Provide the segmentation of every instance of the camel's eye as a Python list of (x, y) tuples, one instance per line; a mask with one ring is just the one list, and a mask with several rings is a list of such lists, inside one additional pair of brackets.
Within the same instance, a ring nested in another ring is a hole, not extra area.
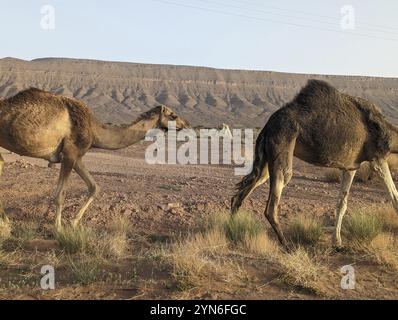
[(177, 119), (177, 115), (171, 115), (170, 117), (170, 121), (171, 120), (173, 121)]

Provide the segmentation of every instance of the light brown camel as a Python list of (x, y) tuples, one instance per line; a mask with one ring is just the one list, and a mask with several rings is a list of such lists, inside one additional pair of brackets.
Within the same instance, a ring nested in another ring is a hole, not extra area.
[[(96, 120), (90, 109), (80, 101), (32, 88), (21, 92), (11, 98), (0, 101), (0, 146), (19, 155), (44, 159), (52, 163), (61, 163), (61, 169), (55, 198), (56, 208), (56, 229), (61, 230), (61, 215), (65, 198), (64, 188), (73, 169), (81, 177), (88, 186), (89, 196), (73, 221), (72, 225), (77, 226), (98, 192), (98, 188), (92, 176), (83, 165), (82, 158), (90, 148), (97, 148), (113, 150), (124, 148), (133, 144), (144, 138), (147, 131), (153, 128), (167, 129), (168, 121), (175, 121), (177, 130), (190, 127), (188, 123), (179, 117), (167, 107), (159, 106), (143, 114), (130, 125), (121, 127), (114, 127), (103, 124)], [(3, 169), (4, 161), (0, 154), (0, 169)], [(3, 209), (0, 214), (4, 220), (8, 220)]]
[(257, 187), (266, 182), (270, 177), (270, 190), (265, 215), (276, 233), (282, 245), (288, 248), (287, 242), (278, 222), (278, 207), (283, 189), (291, 179), (292, 173), (293, 155), (313, 165), (342, 169), (342, 177), (341, 194), (337, 209), (337, 218), (335, 232), (335, 242), (337, 246), (341, 246), (341, 227), (343, 218), (346, 211), (349, 192), (356, 171), (362, 162), (369, 161), (377, 174), (381, 177), (392, 200), (395, 209), (398, 213), (398, 193), (395, 187), (386, 159), (390, 153), (398, 153), (398, 129), (386, 121), (384, 117), (377, 107), (368, 101), (341, 93), (327, 83), (319, 80), (310, 80), (293, 101), (289, 103), (272, 115), (257, 139), (253, 169), (237, 186), (237, 194), (232, 198), (231, 209), (232, 213), (237, 213), (244, 199)]

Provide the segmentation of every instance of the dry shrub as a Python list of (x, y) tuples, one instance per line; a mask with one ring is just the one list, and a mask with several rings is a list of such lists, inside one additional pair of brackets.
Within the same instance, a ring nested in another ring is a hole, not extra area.
[(371, 168), (369, 163), (367, 162), (363, 162), (360, 167), (357, 171), (355, 175), (354, 180), (356, 182), (365, 183), (374, 179), (375, 175), (373, 170)]
[(241, 268), (240, 264), (228, 255), (232, 252), (229, 247), (231, 243), (244, 246), (245, 250), (257, 253), (263, 253), (268, 245), (272, 247), (265, 233), (260, 233), (258, 226), (254, 226), (255, 217), (246, 213), (238, 213), (235, 217), (231, 217), (228, 213), (220, 213), (210, 215), (202, 225), (199, 233), (192, 235), (173, 244), (171, 246), (166, 254), (166, 259), (172, 266), (173, 270), (172, 274), (176, 282), (178, 289), (183, 291), (198, 287), (208, 288), (212, 281), (220, 281), (229, 283), (240, 282), (247, 277), (246, 271)]
[(97, 244), (97, 249), (101, 254), (102, 256), (106, 257), (121, 258), (127, 254), (128, 248), (128, 236), (131, 229), (130, 221), (124, 217), (117, 217), (110, 221), (107, 231), (101, 235)]
[(12, 230), (10, 222), (2, 219), (0, 219), (0, 245), (11, 236), (11, 230)]
[[(372, 170), (369, 162), (363, 162), (360, 166), (355, 175), (354, 180), (356, 182), (362, 183), (366, 183), (370, 181), (375, 181), (377, 176), (373, 169)], [(341, 171), (337, 169), (330, 168), (325, 170), (324, 175), (326, 181), (334, 183), (341, 181)], [(398, 171), (398, 156), (390, 156), (387, 160), (391, 171)]]
[(386, 233), (382, 233), (372, 240), (372, 242), (365, 248), (365, 252), (369, 253), (373, 261), (381, 265), (394, 270), (394, 271), (398, 271), (398, 242), (396, 238), (391, 234)]
[(305, 289), (317, 294), (325, 295), (327, 291), (326, 287), (328, 282), (326, 276), (328, 273), (328, 269), (321, 264), (316, 257), (311, 257), (307, 251), (303, 247), (298, 247), (293, 252), (277, 255), (272, 259), (277, 271), (280, 273), (280, 277), (286, 284)]
[(209, 281), (214, 278), (217, 274), (224, 272), (228, 272), (220, 261), (214, 258), (228, 245), (228, 241), (223, 232), (217, 228), (204, 233), (199, 233), (185, 240), (180, 241), (172, 245), (168, 256), (173, 268), (173, 276), (176, 281), (178, 290), (187, 290), (199, 286), (204, 282)]
[(341, 171), (337, 169), (331, 168), (324, 170), (324, 177), (327, 182), (333, 183), (340, 182), (341, 180)]
[(121, 258), (126, 254), (128, 247), (128, 234), (130, 231), (130, 224), (127, 219), (118, 217), (110, 221), (107, 227), (104, 231), (97, 231), (93, 229), (82, 226), (75, 228), (66, 225), (61, 231), (55, 233), (56, 240), (66, 253), (70, 254), (83, 253), (87, 254), (90, 253), (105, 258)]
[(251, 253), (258, 255), (271, 255), (276, 254), (279, 252), (279, 248), (277, 244), (271, 240), (269, 238), (265, 232), (262, 232), (255, 236), (246, 236), (244, 242), (243, 241), (244, 248), (250, 252)]
[[(355, 176), (355, 181), (358, 182), (362, 183), (366, 183), (370, 181), (375, 181), (377, 177), (376, 173), (374, 171), (371, 167), (369, 162), (366, 162), (362, 163)], [(398, 170), (398, 157), (394, 155), (392, 155), (388, 157), (387, 161), (389, 165), (390, 170), (394, 172)]]
[(398, 215), (394, 208), (390, 205), (379, 205), (377, 206), (372, 206), (366, 209), (369, 213), (377, 215), (383, 221), (384, 229), (389, 232), (394, 232), (398, 231)]
[(14, 226), (12, 232), (13, 237), (14, 237), (19, 240), (24, 241), (34, 240), (37, 234), (38, 227), (38, 223), (33, 221), (27, 221), (25, 222), (21, 222), (17, 224), (14, 224)]
[(322, 239), (325, 233), (324, 230), (323, 225), (319, 218), (307, 216), (300, 216), (293, 220), (289, 225), (286, 231), (288, 238), (295, 244), (307, 246), (314, 246), (318, 244)]
[(11, 264), (15, 263), (17, 259), (16, 258), (16, 254), (15, 252), (9, 253), (11, 252), (7, 252), (0, 250), (0, 267), (6, 267), (10, 265)]

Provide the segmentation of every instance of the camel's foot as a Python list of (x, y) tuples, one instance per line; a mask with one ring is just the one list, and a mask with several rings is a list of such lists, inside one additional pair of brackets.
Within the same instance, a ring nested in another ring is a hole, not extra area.
[(347, 249), (343, 246), (341, 238), (337, 238), (335, 235), (333, 238), (333, 248), (335, 252), (343, 252)]
[(342, 242), (342, 240), (340, 236), (334, 235), (333, 239), (333, 243), (334, 247), (338, 248), (342, 248), (343, 247)]
[(291, 246), (293, 245), (287, 243), (287, 242), (283, 243), (282, 242), (282, 247), (284, 252), (286, 253), (290, 253), (294, 251), (294, 246)]

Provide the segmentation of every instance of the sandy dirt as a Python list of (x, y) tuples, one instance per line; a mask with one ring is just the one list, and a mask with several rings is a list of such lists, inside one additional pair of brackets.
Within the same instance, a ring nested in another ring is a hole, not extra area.
[[(196, 221), (215, 211), (228, 209), (234, 186), (241, 178), (234, 176), (233, 166), (187, 165), (147, 165), (144, 159), (145, 143), (139, 143), (122, 151), (114, 152), (95, 150), (87, 154), (84, 160), (101, 189), (99, 196), (84, 216), (84, 225), (104, 227), (113, 216), (127, 216), (137, 237), (152, 237), (168, 239), (176, 234), (187, 233)], [(55, 247), (51, 231), (55, 216), (55, 207), (52, 200), (57, 180), (59, 168), (47, 168), (47, 163), (38, 159), (23, 158), (13, 154), (5, 154), (6, 164), (0, 183), (1, 195), (8, 216), (15, 223), (23, 221), (36, 221), (39, 225), (42, 244), (33, 243), (33, 248), (25, 248), (29, 254), (37, 248), (45, 252)], [(150, 271), (152, 267), (130, 258), (115, 268), (127, 273), (134, 271), (135, 277), (148, 280), (152, 285), (145, 285), (145, 290), (136, 282), (117, 285), (105, 284), (82, 287), (64, 282), (59, 289), (49, 293), (40, 290), (8, 287), (0, 292), (1, 298), (24, 298), (41, 299), (45, 298), (90, 299), (119, 299), (171, 298), (174, 294), (162, 283), (169, 278), (167, 270)], [(311, 214), (324, 217), (324, 222), (331, 236), (334, 223), (334, 210), (338, 198), (339, 184), (325, 181), (322, 168), (317, 168), (296, 160), (294, 178), (285, 190), (281, 207), (281, 221), (284, 226), (293, 218), (301, 214)], [(360, 273), (358, 277), (361, 290), (357, 292), (339, 292), (337, 298), (398, 298), (397, 276), (388, 272), (382, 272), (366, 262), (361, 262), (337, 252), (332, 263), (337, 272), (342, 265), (356, 263)], [(319, 297), (272, 282), (273, 276), (263, 264), (261, 271), (256, 270), (256, 283), (228, 291), (221, 288), (193, 294), (189, 297), (216, 299), (220, 298), (285, 299), (291, 298), (314, 299)], [(385, 204), (388, 200), (381, 186), (376, 183), (368, 184), (354, 183), (348, 206), (352, 208), (376, 204)], [(63, 219), (67, 221), (73, 217), (86, 195), (86, 187), (77, 175), (73, 174), (68, 187)], [(262, 217), (268, 194), (268, 186), (258, 188), (243, 207)], [(3, 278), (11, 273), (18, 274), (18, 267), (14, 270), (0, 268)], [(136, 250), (145, 250), (156, 244), (150, 241)], [(41, 265), (39, 260), (36, 269)]]

